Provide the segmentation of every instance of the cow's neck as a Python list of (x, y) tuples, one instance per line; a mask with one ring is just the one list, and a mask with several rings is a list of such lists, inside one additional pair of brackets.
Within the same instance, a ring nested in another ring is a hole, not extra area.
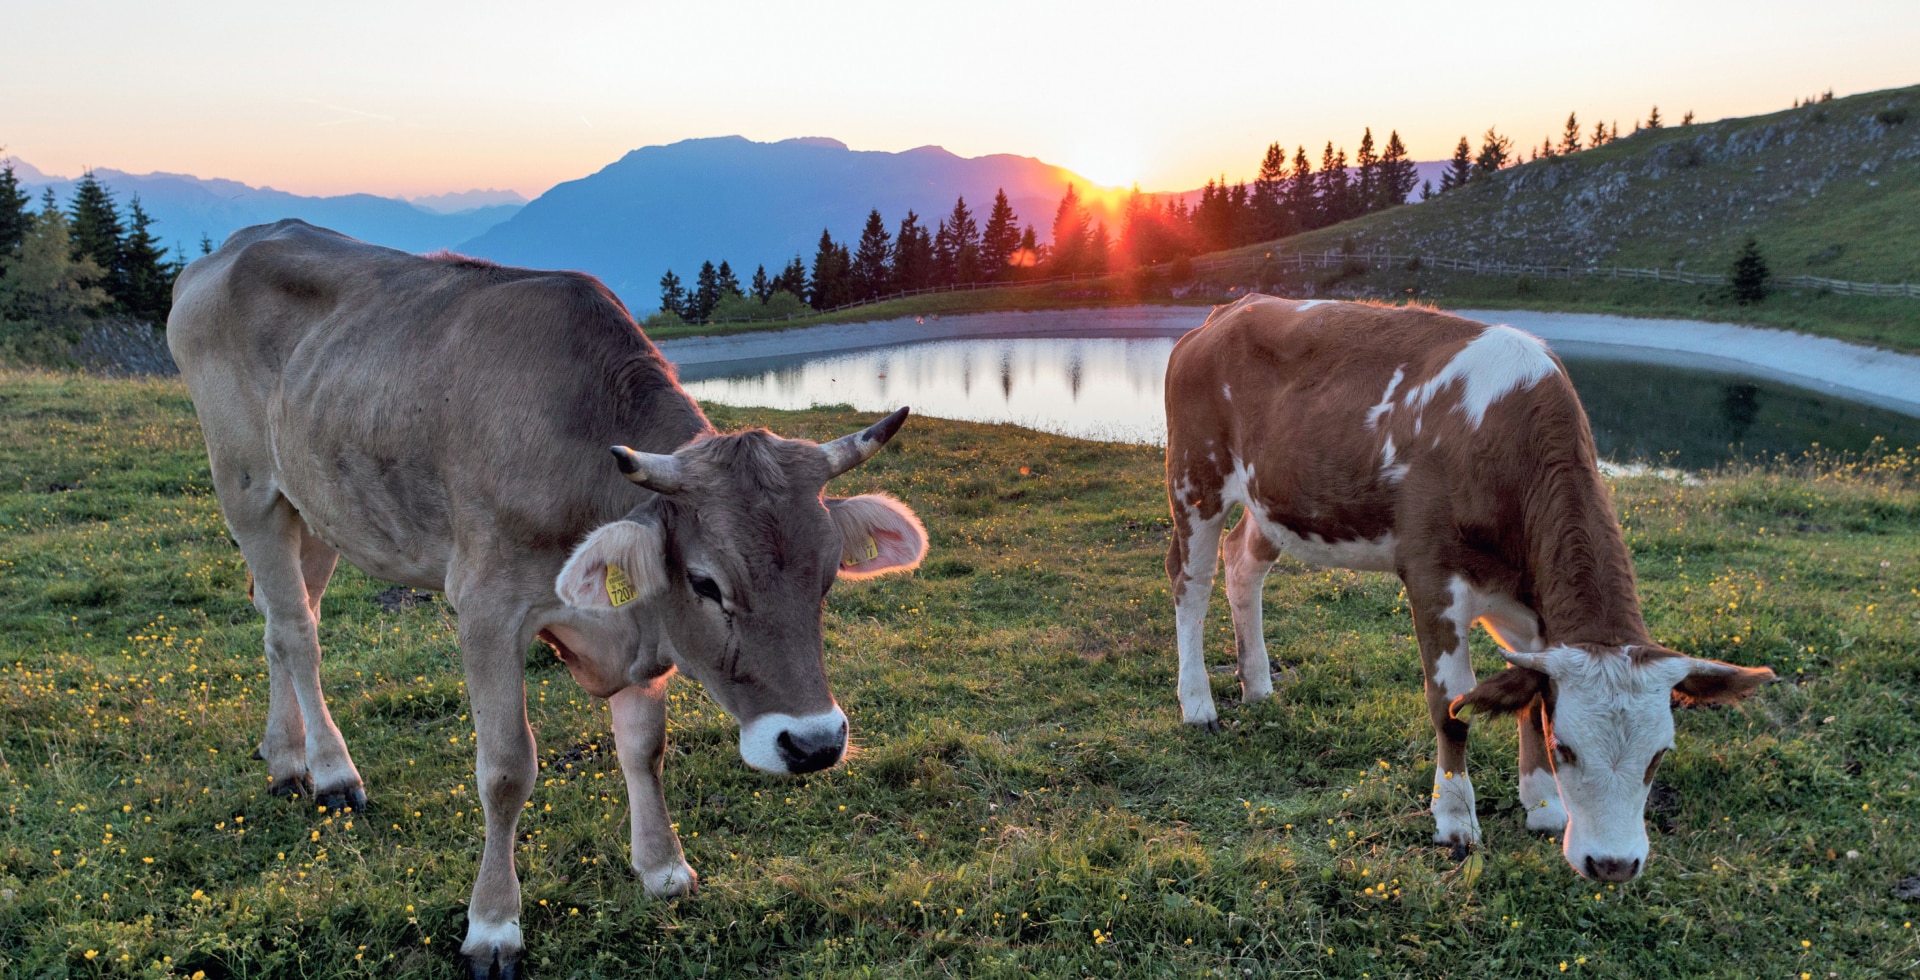
[(715, 431), (698, 405), (675, 381), (671, 369), (657, 350), (648, 342), (645, 349), (626, 360), (617, 376), (615, 397), (619, 404), (627, 407), (634, 424), (622, 427), (633, 429), (630, 448), (645, 452), (670, 453), (696, 438)]
[(1549, 458), (1544, 475), (1527, 496), (1526, 516), (1528, 563), (1535, 609), (1542, 621), (1545, 641), (1553, 645), (1581, 643), (1615, 647), (1648, 642), (1631, 561), (1604, 485), (1596, 470), (1592, 450), (1572, 446), (1563, 458)]

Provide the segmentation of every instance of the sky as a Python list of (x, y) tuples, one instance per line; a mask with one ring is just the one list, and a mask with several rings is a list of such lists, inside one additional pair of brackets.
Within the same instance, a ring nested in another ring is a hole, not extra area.
[(1458, 140), (1495, 126), (1524, 147), (1558, 134), (1571, 110), (1589, 132), (1595, 119), (1618, 120), (1624, 133), (1655, 104), (1669, 121), (1692, 109), (1701, 120), (1769, 112), (1831, 88), (1838, 96), (1920, 83), (1920, 3), (1913, 0), (1686, 0), (1576, 4), (1544, 2), (1057, 2), (621, 2), (617, 0), (273, 3), (0, 0), (0, 148), (48, 173), (72, 176), (90, 167), (217, 176), (304, 194), (376, 193), (401, 197), (495, 187), (534, 197), (558, 182), (588, 175), (637, 147), (732, 133), (758, 140), (830, 135), (857, 149), (896, 151), (933, 143), (965, 156), (1007, 152), (1037, 157), (1103, 183), (1161, 191), (1195, 188), (1213, 176), (1250, 179), (1267, 144), (1354, 147), (1367, 126), (1381, 144), (1396, 129), (1416, 159), (1444, 159)]

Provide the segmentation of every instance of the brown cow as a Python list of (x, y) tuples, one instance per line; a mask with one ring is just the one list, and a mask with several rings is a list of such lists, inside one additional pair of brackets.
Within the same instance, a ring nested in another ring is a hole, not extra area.
[[(1437, 840), (1461, 853), (1481, 839), (1465, 752), (1468, 708), (1519, 713), (1521, 790), (1529, 829), (1565, 834), (1564, 856), (1580, 875), (1607, 881), (1628, 881), (1642, 870), (1649, 847), (1641, 815), (1655, 769), (1673, 739), (1670, 701), (1736, 701), (1773, 677), (1772, 671), (1686, 657), (1650, 641), (1642, 618), (1631, 563), (1600, 474), (1587, 419), (1563, 367), (1540, 340), (1510, 327), (1486, 325), (1427, 309), (1250, 296), (1219, 310), (1175, 346), (1167, 370), (1167, 484), (1175, 531), (1166, 562), (1176, 608), (1180, 701), (1188, 724), (1219, 726), (1202, 653), (1203, 627), (1227, 511), (1237, 503), (1246, 514), (1225, 538), (1227, 582), (1243, 701), (1265, 699), (1272, 690), (1261, 620), (1262, 581), (1281, 552), (1311, 564), (1398, 573), (1410, 598), (1438, 747), (1433, 798)], [(1467, 635), (1475, 622), (1489, 629), (1511, 667), (1476, 687)]]
[(321, 694), (316, 620), (337, 555), (379, 578), (444, 592), (455, 609), (477, 744), (477, 785), (485, 808), (486, 840), (463, 946), (476, 976), (513, 976), (522, 945), (513, 850), (517, 818), (537, 778), (535, 747), (524, 707), (524, 651), (536, 636), (551, 644), (587, 693), (610, 699), (616, 745), (629, 790), (633, 866), (651, 894), (686, 894), (696, 887), (660, 792), (667, 675), (684, 668), (741, 724), (740, 755), (753, 767), (788, 774), (833, 766), (845, 750), (848, 720), (829, 692), (823, 661), (821, 605), (836, 577), (859, 578), (915, 567), (927, 538), (913, 512), (888, 496), (821, 497), (824, 484), (875, 454), (905, 420), (905, 408), (864, 431), (821, 446), (757, 430), (718, 435), (619, 302), (592, 277), (405, 255), (291, 220), (245, 229), (179, 276), (167, 338), (200, 414), (219, 502), (255, 580), (254, 603), (265, 616), (271, 706), (260, 750), (275, 792), (311, 792), (325, 806), (365, 806), (364, 786)]

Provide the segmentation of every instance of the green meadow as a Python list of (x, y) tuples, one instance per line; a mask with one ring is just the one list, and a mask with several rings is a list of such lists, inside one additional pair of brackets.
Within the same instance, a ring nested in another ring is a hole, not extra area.
[[(1181, 725), (1163, 555), (1168, 531), (1157, 450), (917, 417), (877, 459), (834, 484), (834, 492), (891, 491), (917, 509), (933, 537), (929, 560), (914, 576), (838, 585), (825, 605), (828, 669), (859, 749), (843, 767), (802, 779), (768, 777), (739, 761), (735, 727), (694, 683), (674, 680), (666, 793), (702, 891), (684, 900), (649, 900), (629, 872), (625, 802), (605, 705), (585, 696), (543, 650), (528, 651), (528, 701), (544, 767), (519, 840), (528, 968), (534, 977), (1326, 976), (1905, 977), (1920, 971), (1919, 902), (1895, 895), (1920, 863), (1920, 461), (1905, 451), (1754, 463), (1686, 482), (1642, 476), (1613, 482), (1655, 635), (1683, 652), (1775, 668), (1783, 679), (1737, 709), (1683, 711), (1648, 814), (1654, 852), (1648, 872), (1630, 885), (1598, 886), (1574, 876), (1551, 841), (1524, 832), (1511, 721), (1476, 724), (1473, 757), (1486, 845), (1463, 866), (1430, 842), (1431, 736), (1405, 597), (1393, 577), (1278, 565), (1265, 593), (1278, 696), (1239, 708), (1224, 597), (1216, 597), (1208, 630), (1225, 731), (1210, 735)], [(260, 620), (245, 598), (245, 571), (219, 515), (191, 405), (181, 383), (7, 371), (0, 386), (0, 977), (437, 977), (453, 975), (482, 832), (452, 615), (441, 602), (381, 603), (386, 585), (342, 565), (323, 607), (324, 683), (372, 797), (366, 813), (332, 813), (267, 793), (265, 768), (251, 759), (268, 700)], [(708, 406), (717, 423), (826, 438), (869, 420), (841, 408), (792, 413)], [(1501, 663), (1481, 636), (1475, 662), (1484, 677)]]

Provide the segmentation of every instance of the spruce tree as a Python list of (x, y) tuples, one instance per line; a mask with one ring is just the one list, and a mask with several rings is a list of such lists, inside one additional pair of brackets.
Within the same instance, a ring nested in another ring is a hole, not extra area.
[(765, 270), (764, 264), (758, 264), (751, 280), (750, 289), (750, 295), (756, 300), (764, 304), (772, 296), (773, 288)]
[(879, 211), (875, 209), (869, 213), (852, 262), (852, 293), (855, 299), (873, 300), (889, 292), (892, 285), (892, 265), (891, 261), (892, 241)]
[(933, 236), (931, 272), (931, 285), (951, 287), (957, 283), (957, 264), (953, 237), (945, 221), (939, 221)]
[(1370, 127), (1366, 127), (1355, 157), (1356, 172), (1351, 192), (1353, 199), (1350, 209), (1353, 216), (1359, 216), (1377, 207), (1380, 194), (1379, 163)]
[(1469, 182), (1474, 175), (1474, 164), (1472, 150), (1467, 138), (1463, 135), (1457, 145), (1447, 170), (1443, 172), (1440, 189), (1441, 193), (1463, 186)]
[(1057, 208), (1052, 228), (1052, 247), (1048, 270), (1050, 275), (1067, 275), (1085, 271), (1082, 267), (1088, 243), (1088, 218), (1073, 185), (1069, 183), (1065, 193)]
[(1324, 148), (1320, 175), (1320, 222), (1322, 226), (1336, 224), (1350, 217), (1350, 201), (1349, 178), (1346, 167), (1346, 156), (1343, 148), (1337, 154), (1330, 140)]
[(1733, 299), (1742, 306), (1762, 302), (1771, 290), (1771, 272), (1754, 237), (1748, 236), (1730, 269), (1729, 290)]
[(1500, 135), (1491, 126), (1484, 136), (1481, 148), (1473, 163), (1475, 177), (1492, 174), (1508, 165), (1511, 159), (1512, 141), (1508, 138)]
[(1084, 263), (1084, 271), (1102, 275), (1109, 271), (1111, 245), (1110, 236), (1103, 221), (1097, 223), (1089, 238)]
[[(1226, 195), (1228, 207), (1227, 214), (1227, 238), (1231, 246), (1236, 246), (1251, 241), (1252, 211), (1249, 192), (1245, 182), (1241, 181), (1236, 183), (1230, 194)], [(1224, 188), (1224, 175), (1221, 176)]]
[(660, 280), (660, 309), (662, 313), (667, 313), (684, 319), (688, 317), (687, 301), (688, 297), (682, 281), (670, 268)]
[(1298, 145), (1286, 191), (1285, 202), (1289, 225), (1295, 230), (1310, 230), (1319, 226), (1316, 219), (1318, 214), (1317, 195), (1318, 182), (1310, 160), (1303, 146)]
[(1663, 128), (1663, 123), (1657, 105), (1651, 108), (1649, 116), (1644, 125), (1644, 128), (1650, 130), (1657, 130)]
[(0, 266), (17, 255), (20, 247), (34, 222), (30, 197), (17, 180), (11, 158), (0, 160)]
[(997, 193), (986, 224), (982, 231), (980, 247), (980, 264), (982, 277), (990, 282), (1008, 278), (1009, 263), (1019, 246), (1018, 218), (1002, 188)]
[(796, 255), (771, 282), (773, 292), (787, 292), (802, 300), (807, 296), (809, 287), (806, 264), (801, 256)]
[(1032, 225), (1028, 224), (1023, 229), (1016, 255), (1020, 268), (1030, 269), (1037, 265), (1042, 259), (1041, 248), (1037, 241), (1036, 231)]
[(1682, 126), (1691, 126), (1694, 122), (1695, 116), (1693, 110), (1689, 109), (1684, 114), (1680, 124)]
[(827, 309), (839, 306), (849, 301), (849, 281), (851, 260), (847, 249), (832, 240), (829, 232), (823, 228), (813, 265), (808, 301), (815, 309)]
[(688, 319), (696, 322), (705, 320), (711, 313), (721, 295), (718, 272), (713, 263), (709, 260), (704, 262), (698, 274), (689, 304)]
[(1394, 207), (1407, 202), (1419, 180), (1417, 167), (1409, 157), (1406, 149), (1396, 130), (1392, 130), (1380, 161), (1380, 194), (1378, 208)]
[(75, 185), (69, 213), (74, 258), (89, 257), (106, 273), (101, 283), (110, 299), (109, 309), (116, 312), (125, 311), (130, 287), (124, 253), (125, 230), (111, 191), (99, 182), (89, 169)]
[(723, 260), (717, 269), (716, 286), (719, 298), (724, 298), (729, 295), (736, 296), (744, 295), (737, 277), (727, 261)]
[(1563, 136), (1558, 151), (1563, 154), (1570, 154), (1579, 152), (1582, 148), (1581, 137), (1581, 131), (1575, 114), (1570, 112), (1563, 132)]
[(76, 254), (72, 246), (70, 227), (49, 189), (44, 197), (42, 210), (32, 220), (14, 258), (0, 265), (0, 320), (15, 320), (46, 330), (76, 326), (110, 301), (106, 293), (96, 285), (105, 273), (87, 254)]
[(977, 283), (981, 277), (980, 248), (981, 244), (978, 226), (963, 198), (959, 197), (944, 224), (948, 231), (952, 270), (952, 281), (957, 284)]
[(934, 268), (932, 237), (910, 209), (901, 222), (895, 238), (893, 272), (895, 289), (906, 291), (924, 289), (932, 284)]
[(1263, 158), (1253, 187), (1251, 203), (1252, 233), (1255, 240), (1262, 241), (1282, 237), (1290, 233), (1287, 227), (1284, 194), (1287, 177), (1287, 157), (1279, 143), (1275, 142), (1269, 145)]
[(154, 327), (164, 327), (171, 306), (173, 285), (182, 265), (167, 260), (165, 248), (160, 246), (151, 229), (154, 221), (143, 209), (139, 198), (136, 194), (129, 202), (129, 215), (132, 227), (125, 239), (122, 254), (126, 272), (128, 293), (122, 302), (126, 312), (133, 317)]

